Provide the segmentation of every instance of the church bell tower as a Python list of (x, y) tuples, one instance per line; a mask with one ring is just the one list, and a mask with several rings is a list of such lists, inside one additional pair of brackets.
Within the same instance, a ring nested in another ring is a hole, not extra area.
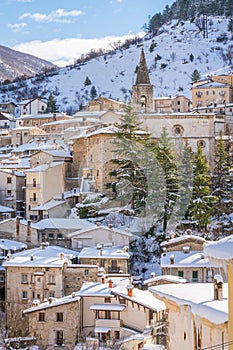
[(136, 111), (146, 113), (152, 112), (154, 111), (153, 100), (153, 86), (150, 82), (150, 80), (147, 66), (144, 51), (144, 49), (142, 48), (140, 60), (137, 73), (136, 82), (133, 86), (132, 89), (132, 102), (134, 107)]

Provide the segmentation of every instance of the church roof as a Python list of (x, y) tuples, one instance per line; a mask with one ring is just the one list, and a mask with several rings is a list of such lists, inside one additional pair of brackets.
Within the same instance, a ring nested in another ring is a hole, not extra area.
[(148, 70), (145, 57), (144, 50), (143, 48), (142, 48), (140, 60), (138, 68), (137, 76), (136, 81), (136, 85), (143, 84), (151, 84), (150, 81)]

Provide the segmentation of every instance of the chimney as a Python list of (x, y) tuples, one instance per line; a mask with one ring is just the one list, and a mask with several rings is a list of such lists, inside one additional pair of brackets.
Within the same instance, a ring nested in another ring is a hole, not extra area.
[(52, 297), (50, 297), (48, 299), (50, 305), (52, 302)]
[(34, 260), (34, 256), (32, 254), (30, 257), (31, 262), (32, 261)]
[(76, 293), (74, 292), (72, 292), (72, 298), (75, 298)]
[(101, 279), (101, 283), (104, 284), (105, 284), (106, 281), (105, 276), (106, 275), (102, 275)]
[(110, 280), (109, 278), (108, 283), (109, 288), (113, 288), (113, 282), (111, 278)]
[(31, 240), (31, 220), (28, 220), (27, 223), (27, 233), (26, 242), (29, 242), (30, 244)]
[(8, 253), (7, 256), (7, 261), (10, 261), (11, 259), (11, 253)]
[(46, 249), (46, 244), (47, 243), (43, 242), (41, 244), (41, 249)]
[(64, 260), (64, 253), (62, 251), (60, 254), (60, 260)]
[(17, 241), (19, 241), (20, 231), (20, 217), (16, 217), (16, 237)]
[(133, 290), (134, 288), (132, 284), (131, 284), (127, 286), (127, 293), (128, 297), (133, 297)]
[(214, 300), (220, 300), (220, 302), (223, 298), (223, 279), (221, 275), (215, 275), (214, 278)]
[(150, 276), (152, 277), (150, 278), (154, 278), (156, 276), (155, 272), (151, 272)]
[(108, 227), (110, 229), (112, 229), (113, 225), (112, 227), (112, 224), (109, 224)]
[(186, 232), (187, 235), (191, 235), (191, 229), (187, 229)]
[(174, 254), (170, 255), (170, 264), (172, 264), (173, 266), (174, 262), (174, 255), (172, 255)]

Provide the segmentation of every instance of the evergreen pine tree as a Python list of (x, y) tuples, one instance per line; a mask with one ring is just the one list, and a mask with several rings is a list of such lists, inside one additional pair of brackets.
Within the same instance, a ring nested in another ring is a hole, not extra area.
[(165, 186), (164, 190), (166, 194), (165, 199), (163, 210), (161, 215), (161, 219), (163, 223), (163, 231), (166, 231), (168, 222), (173, 210), (175, 204), (177, 199), (178, 186), (177, 167), (177, 156), (174, 150), (174, 146), (171, 141), (168, 135), (166, 128), (163, 128), (162, 134), (161, 134), (160, 138), (154, 148), (155, 156), (161, 166), (163, 172), (163, 176), (165, 179)]
[(214, 206), (214, 212), (218, 218), (224, 214), (228, 214), (232, 212), (233, 194), (233, 185), (232, 180), (233, 182), (232, 176), (230, 176), (230, 166), (229, 153), (227, 152), (225, 143), (222, 137), (222, 133), (220, 133), (220, 137), (216, 144), (215, 159), (215, 166), (213, 172), (212, 179), (213, 189), (213, 193), (217, 198), (216, 202)]
[(45, 113), (56, 113), (58, 112), (58, 108), (56, 104), (56, 101), (52, 93), (50, 93), (48, 100), (47, 107), (45, 111)]
[(193, 193), (189, 208), (189, 213), (192, 219), (198, 221), (199, 229), (203, 228), (206, 229), (208, 224), (210, 220), (210, 217), (213, 211), (213, 206), (215, 199), (211, 194), (211, 185), (210, 168), (206, 158), (203, 154), (203, 147), (199, 141), (196, 154), (194, 154), (193, 167), (193, 172), (194, 176), (193, 181)]
[(91, 90), (90, 91), (90, 96), (92, 100), (96, 98), (97, 96), (97, 92), (95, 86), (92, 86)]
[(91, 85), (91, 81), (88, 76), (87, 76), (84, 83), (84, 86), (87, 86)]
[(196, 81), (200, 80), (201, 76), (198, 70), (196, 69), (195, 69), (192, 74), (191, 76), (192, 82), (196, 82)]
[(128, 104), (125, 108), (125, 114), (121, 117), (121, 122), (117, 127), (116, 132), (116, 136), (114, 141), (116, 157), (112, 161), (112, 166), (113, 168), (109, 175), (114, 179), (111, 183), (107, 184), (107, 187), (112, 189), (115, 194), (124, 204), (129, 203), (136, 213), (141, 212), (145, 205), (147, 190), (147, 182), (145, 170), (141, 166), (141, 162), (143, 158), (142, 150), (144, 145), (148, 142), (148, 134), (145, 132), (139, 132), (140, 124), (131, 104)]

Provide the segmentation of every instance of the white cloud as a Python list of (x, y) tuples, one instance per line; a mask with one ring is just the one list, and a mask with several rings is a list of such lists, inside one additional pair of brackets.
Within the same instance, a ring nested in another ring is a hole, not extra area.
[(34, 21), (39, 22), (48, 22), (65, 23), (69, 23), (72, 21), (68, 18), (76, 17), (84, 14), (82, 11), (78, 10), (66, 11), (63, 9), (58, 9), (54, 11), (53, 11), (48, 14), (40, 13), (26, 13), (22, 14), (19, 18), (21, 20), (27, 18), (33, 19)]
[[(107, 37), (96, 39), (89, 39), (71, 38), (62, 40), (60, 39), (55, 39), (50, 41), (44, 42), (38, 40), (20, 44), (11, 48), (16, 50), (33, 55), (40, 58), (50, 61), (59, 66), (63, 66), (74, 63), (75, 60), (92, 49), (97, 49), (101, 48), (103, 49), (110, 48), (110, 43), (121, 41), (122, 43), (128, 38), (132, 38), (136, 35), (127, 35), (120, 37)], [(143, 37), (144, 33), (138, 33), (137, 36)]]
[(8, 26), (12, 31), (13, 32), (19, 32), (26, 27), (27, 27), (27, 24), (24, 22), (16, 24), (8, 24)]

